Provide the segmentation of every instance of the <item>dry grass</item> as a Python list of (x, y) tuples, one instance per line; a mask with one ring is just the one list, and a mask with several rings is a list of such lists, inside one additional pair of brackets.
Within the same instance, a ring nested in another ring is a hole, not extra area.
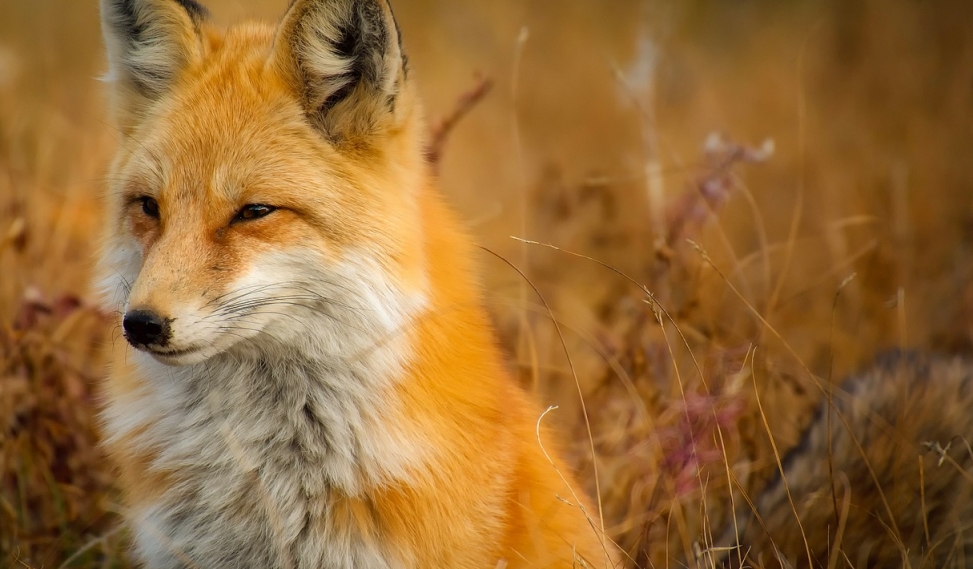
[[(560, 324), (560, 338), (547, 309), (517, 272), (488, 254), (481, 259), (500, 336), (525, 380), (546, 403), (560, 406), (547, 417), (572, 437), (568, 448), (594, 489), (593, 462), (571, 366), (577, 375), (589, 415), (607, 529), (641, 567), (681, 566), (725, 518), (730, 506), (729, 480), (750, 494), (776, 471), (776, 454), (794, 445), (825, 385), (867, 362), (882, 348), (905, 346), (949, 352), (969, 352), (973, 328), (973, 4), (892, 0), (770, 2), (667, 1), (522, 3), (457, 3), (444, 0), (400, 0), (395, 7), (432, 117), (447, 115), (477, 69), (495, 80), (493, 91), (454, 130), (440, 166), (444, 189), (475, 229), (481, 244), (518, 266), (542, 295)], [(0, 566), (127, 567), (107, 470), (96, 448), (95, 387), (105, 368), (101, 348), (113, 340), (112, 317), (91, 308), (90, 272), (99, 221), (101, 178), (115, 142), (95, 80), (103, 65), (95, 3), (10, 2), (0, 7)], [(266, 17), (281, 12), (284, 2), (211, 1), (214, 12), (227, 21), (247, 12)], [(726, 132), (748, 145), (716, 144), (712, 131)], [(765, 137), (775, 140), (773, 155), (760, 156)], [(541, 244), (510, 240), (512, 234)]]

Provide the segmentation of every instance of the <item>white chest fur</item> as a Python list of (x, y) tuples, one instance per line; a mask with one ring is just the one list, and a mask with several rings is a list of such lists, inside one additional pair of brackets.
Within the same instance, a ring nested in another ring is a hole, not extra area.
[[(344, 274), (331, 272), (327, 278), (307, 278), (331, 304), (288, 305), (288, 317), (262, 318), (261, 332), (198, 365), (166, 366), (139, 352), (130, 351), (142, 388), (109, 404), (104, 413), (108, 446), (123, 441), (156, 457), (146, 468), (176, 481), (149, 505), (131, 513), (137, 555), (149, 569), (191, 568), (247, 568), (396, 567), (378, 539), (332, 526), (330, 513), (336, 493), (356, 497), (363, 489), (397, 481), (406, 483), (428, 466), (432, 453), (393, 394), (412, 353), (408, 324), (423, 302), (398, 296), (387, 283), (359, 263)], [(266, 271), (241, 284), (253, 290), (280, 290), (252, 286), (268, 276)], [(294, 265), (283, 262), (279, 272)]]
[(171, 473), (177, 482), (148, 507), (133, 513), (137, 554), (151, 568), (188, 567), (394, 567), (378, 542), (370, 542), (346, 529), (329, 528), (329, 513), (335, 489), (346, 495), (356, 495), (364, 486), (408, 478), (428, 456), (428, 452), (400, 430), (386, 427), (388, 415), (396, 416), (396, 403), (367, 388), (368, 382), (349, 368), (322, 370), (321, 365), (298, 360), (271, 363), (220, 357), (198, 366), (171, 369), (146, 358), (137, 364), (157, 377), (144, 391), (107, 409), (108, 428), (115, 438), (142, 428), (133, 443), (156, 451), (152, 470)]

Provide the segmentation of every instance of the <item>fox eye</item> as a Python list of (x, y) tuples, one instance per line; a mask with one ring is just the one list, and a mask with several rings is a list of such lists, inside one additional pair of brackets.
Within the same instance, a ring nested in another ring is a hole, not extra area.
[(263, 204), (247, 204), (240, 209), (231, 223), (242, 221), (248, 221), (264, 217), (272, 212), (276, 209), (275, 207)]
[(139, 199), (143, 213), (149, 217), (156, 219), (159, 219), (160, 215), (158, 203), (155, 199), (147, 196), (144, 196)]

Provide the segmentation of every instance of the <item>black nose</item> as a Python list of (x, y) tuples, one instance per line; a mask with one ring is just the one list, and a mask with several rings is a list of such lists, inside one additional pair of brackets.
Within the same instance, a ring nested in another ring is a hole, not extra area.
[(126, 339), (134, 346), (155, 344), (164, 345), (168, 342), (170, 335), (170, 328), (167, 320), (150, 310), (135, 310), (127, 312), (123, 319), (123, 325)]

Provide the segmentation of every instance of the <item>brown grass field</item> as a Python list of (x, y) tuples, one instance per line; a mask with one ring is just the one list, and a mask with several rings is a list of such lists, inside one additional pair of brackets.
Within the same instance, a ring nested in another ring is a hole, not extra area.
[[(589, 0), (478, 2), (395, 0), (394, 5), (431, 122), (448, 114), (481, 73), (494, 87), (451, 131), (439, 164), (443, 191), (468, 222), (485, 251), (480, 262), (500, 337), (525, 384), (556, 409), (544, 418), (559, 427), (589, 492), (599, 489), (605, 528), (631, 556), (630, 567), (682, 567), (727, 512), (729, 471), (743, 492), (754, 492), (777, 468), (773, 453), (793, 447), (822, 393), (817, 384), (835, 382), (888, 348), (902, 347), (965, 354), (973, 347), (973, 3), (967, 1), (855, 0)], [(98, 447), (97, 390), (107, 344), (121, 340), (114, 315), (99, 313), (90, 281), (101, 226), (99, 191), (118, 136), (107, 122), (100, 75), (104, 65), (96, 1), (8, 0), (0, 4), (0, 567), (127, 567), (122, 510)], [(246, 15), (277, 18), (285, 1), (209, 0), (217, 20), (230, 22)]]

